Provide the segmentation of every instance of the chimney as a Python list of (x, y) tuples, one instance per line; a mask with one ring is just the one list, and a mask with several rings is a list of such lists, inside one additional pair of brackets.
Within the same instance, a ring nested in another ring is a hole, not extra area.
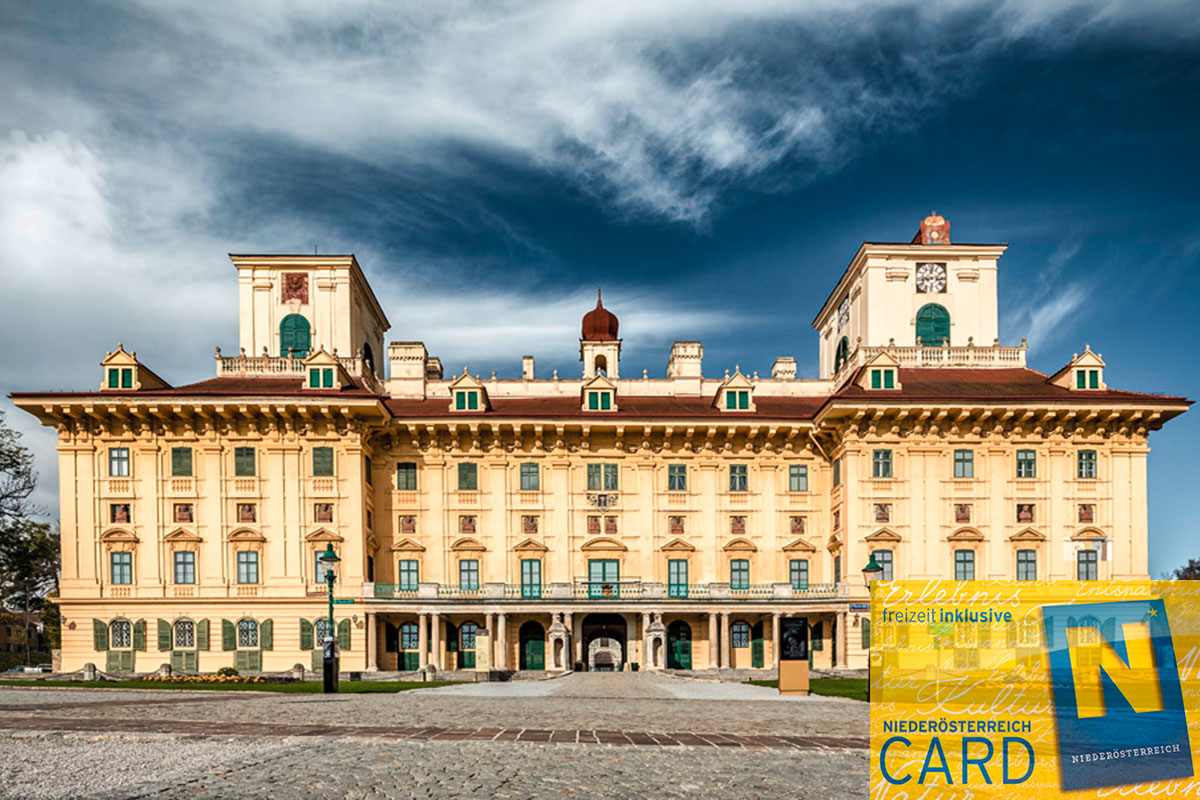
[(522, 379), (528, 381), (534, 380), (534, 357), (531, 355), (524, 355), (522, 361)]
[(794, 357), (778, 357), (774, 362), (772, 368), (772, 379), (781, 380), (794, 380), (797, 372), (797, 365)]
[(420, 342), (391, 342), (388, 348), (387, 354), (390, 367), (388, 386), (388, 393), (395, 397), (425, 399), (425, 383), (428, 378), (426, 367), (428, 355), (424, 344)]
[(703, 346), (697, 341), (677, 341), (672, 344), (667, 370), (667, 377), (673, 381), (674, 395), (700, 395), (701, 391)]

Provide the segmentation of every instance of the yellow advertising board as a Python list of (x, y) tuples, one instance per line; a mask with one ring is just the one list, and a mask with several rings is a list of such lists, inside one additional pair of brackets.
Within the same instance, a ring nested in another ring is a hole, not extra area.
[(1189, 735), (1200, 723), (1200, 679), (1196, 670), (1200, 647), (1200, 581), (875, 581), (871, 591), (871, 798), (915, 798), (1200, 797), (1200, 735)]

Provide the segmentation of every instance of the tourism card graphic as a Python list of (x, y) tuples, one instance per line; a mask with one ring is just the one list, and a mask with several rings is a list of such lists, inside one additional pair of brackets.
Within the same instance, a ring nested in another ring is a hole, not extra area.
[(871, 797), (880, 798), (1200, 797), (1200, 736), (1189, 736), (1191, 727), (1200, 726), (1200, 605), (1200, 582), (998, 581), (897, 581), (873, 583), (871, 615)]

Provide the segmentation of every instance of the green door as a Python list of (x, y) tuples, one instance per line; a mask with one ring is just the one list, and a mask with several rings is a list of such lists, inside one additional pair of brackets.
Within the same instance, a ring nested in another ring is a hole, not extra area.
[(935, 303), (931, 303), (924, 306), (916, 313), (916, 335), (923, 346), (934, 347), (939, 347), (943, 345), (943, 341), (949, 339), (950, 333), (950, 316), (944, 307)]
[(528, 621), (521, 626), (519, 633), (520, 647), (519, 669), (524, 670), (545, 670), (545, 648), (544, 629), (538, 622)]
[(460, 669), (474, 669), (476, 665), (475, 650), (475, 634), (478, 627), (476, 623), (469, 621), (463, 623), (459, 629), (459, 653), (458, 664)]
[(415, 671), (420, 669), (420, 658), (419, 651), (404, 651), (402, 661), (403, 665), (402, 669), (406, 671)]
[(667, 637), (668, 641), (667, 667), (671, 669), (679, 669), (688, 670), (692, 669), (691, 646), (691, 633), (690, 626), (681, 620), (677, 620), (668, 627)]
[(280, 354), (285, 357), (289, 356), (302, 358), (307, 355), (311, 344), (310, 327), (306, 318), (298, 314), (290, 314), (281, 321), (280, 330)]
[(752, 663), (752, 668), (763, 668), (765, 663), (764, 652), (763, 625), (761, 621), (752, 626), (751, 637)]
[(589, 559), (588, 565), (589, 597), (619, 597), (619, 562), (614, 559)]

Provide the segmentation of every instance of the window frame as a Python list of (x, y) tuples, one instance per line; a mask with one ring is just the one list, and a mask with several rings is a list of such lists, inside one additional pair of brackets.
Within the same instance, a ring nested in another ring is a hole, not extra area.
[(894, 580), (894, 551), (890, 550), (876, 550), (871, 552), (871, 556), (882, 569), (877, 580)]
[(842, 457), (838, 456), (832, 460), (831, 466), (832, 476), (832, 488), (838, 488), (841, 484), (841, 463)]
[(970, 480), (975, 478), (974, 469), (974, 450), (970, 448), (958, 448), (953, 451), (953, 477), (957, 480)]
[(731, 649), (749, 648), (751, 644), (751, 633), (752, 629), (750, 625), (747, 621), (739, 619), (732, 622), (730, 626), (730, 645)]
[(234, 473), (235, 477), (257, 477), (257, 467), (256, 448), (253, 446), (236, 446), (233, 453), (234, 461)]
[(789, 581), (793, 591), (807, 591), (810, 581), (810, 563), (808, 558), (796, 558), (789, 560)]
[[(1099, 552), (1092, 549), (1084, 549), (1076, 552), (1076, 580), (1098, 580), (1099, 566)], [(1092, 573), (1090, 576), (1083, 574), (1086, 572)]]
[[(197, 650), (196, 637), (196, 626), (194, 621), (189, 619), (180, 619), (173, 622), (171, 628), (172, 650)], [(184, 631), (187, 631), (189, 636), (185, 637), (180, 634)], [(185, 638), (190, 638), (190, 643), (180, 641)]]
[[(396, 469), (396, 481), (397, 491), (417, 491), (418, 487), (417, 466), (416, 462), (397, 462)], [(402, 474), (404, 478), (402, 481)]]
[(172, 557), (174, 585), (195, 585), (197, 581), (196, 570), (196, 552), (191, 550), (175, 550)]
[[(171, 477), (194, 477), (193, 447), (187, 446), (173, 446), (171, 449), (170, 461)], [(186, 471), (182, 471), (180, 462), (186, 460)]]
[(467, 558), (458, 560), (458, 589), (466, 591), (478, 591), (480, 588), (480, 564), (478, 558)]
[(749, 491), (748, 486), (748, 464), (730, 464), (728, 472), (729, 478), (729, 493), (746, 493)]
[(1015, 475), (1016, 479), (1025, 480), (1037, 479), (1037, 451), (1033, 449), (1024, 448), (1017, 450), (1015, 454), (1016, 464), (1016, 468)]
[(460, 389), (455, 391), (454, 411), (477, 411), (481, 408), (480, 399), (480, 392), (476, 389)]
[(334, 447), (328, 445), (312, 446), (311, 455), (312, 477), (333, 477), (336, 475)]
[(808, 492), (809, 488), (808, 481), (808, 466), (805, 464), (790, 464), (788, 470), (788, 491), (791, 493), (801, 493)]
[(420, 564), (419, 559), (411, 558), (402, 558), (397, 560), (396, 589), (400, 591), (413, 592), (419, 590), (420, 576)]
[[(109, 648), (117, 650), (132, 650), (133, 646), (133, 624), (130, 620), (124, 619), (114, 619), (109, 624)], [(121, 626), (122, 636), (118, 636), (118, 626)], [(118, 641), (123, 639), (123, 644)]]
[(587, 406), (587, 410), (592, 411), (608, 411), (612, 410), (613, 404), (613, 391), (606, 389), (600, 389), (596, 390), (588, 390)]
[[(1034, 549), (1018, 549), (1016, 552), (1016, 580), (1029, 581), (1037, 581), (1037, 551)], [(1028, 574), (1030, 566), (1032, 566), (1032, 575)]]
[(870, 378), (871, 388), (876, 390), (881, 389), (895, 389), (895, 370), (892, 368), (872, 368)]
[[(259, 623), (253, 619), (244, 618), (238, 620), (236, 624), (236, 650), (258, 650), (261, 646), (261, 632)], [(253, 642), (247, 641), (252, 638)]]
[(1094, 449), (1081, 449), (1077, 451), (1077, 464), (1076, 477), (1080, 480), (1098, 480), (1098, 451)]
[(688, 598), (689, 570), (688, 558), (669, 558), (668, 563), (668, 598)]
[(108, 477), (113, 478), (126, 478), (131, 477), (131, 459), (129, 447), (108, 447)]
[(520, 490), (526, 492), (536, 492), (540, 491), (540, 465), (536, 462), (522, 462), (519, 466), (519, 480)]
[(522, 558), (520, 562), (521, 598), (536, 599), (542, 597), (542, 560), (538, 558)]
[(667, 489), (668, 492), (685, 492), (688, 490), (687, 485), (687, 464), (667, 464), (667, 472), (668, 482)]
[(479, 474), (478, 463), (467, 461), (457, 463), (457, 491), (478, 491), (479, 479)]
[(115, 586), (133, 585), (133, 553), (129, 551), (111, 551), (109, 561), (109, 584)]
[[(955, 581), (975, 580), (976, 566), (975, 551), (968, 549), (956, 549), (954, 552)], [(970, 573), (969, 577), (962, 577), (967, 570), (968, 566)]]
[[(254, 585), (259, 583), (259, 552), (255, 550), (237, 550), (235, 557), (237, 576), (237, 583), (247, 585)], [(251, 576), (254, 580), (248, 580)]]
[(877, 480), (882, 479), (894, 479), (894, 471), (893, 450), (885, 448), (873, 449), (872, 460), (872, 478)]

